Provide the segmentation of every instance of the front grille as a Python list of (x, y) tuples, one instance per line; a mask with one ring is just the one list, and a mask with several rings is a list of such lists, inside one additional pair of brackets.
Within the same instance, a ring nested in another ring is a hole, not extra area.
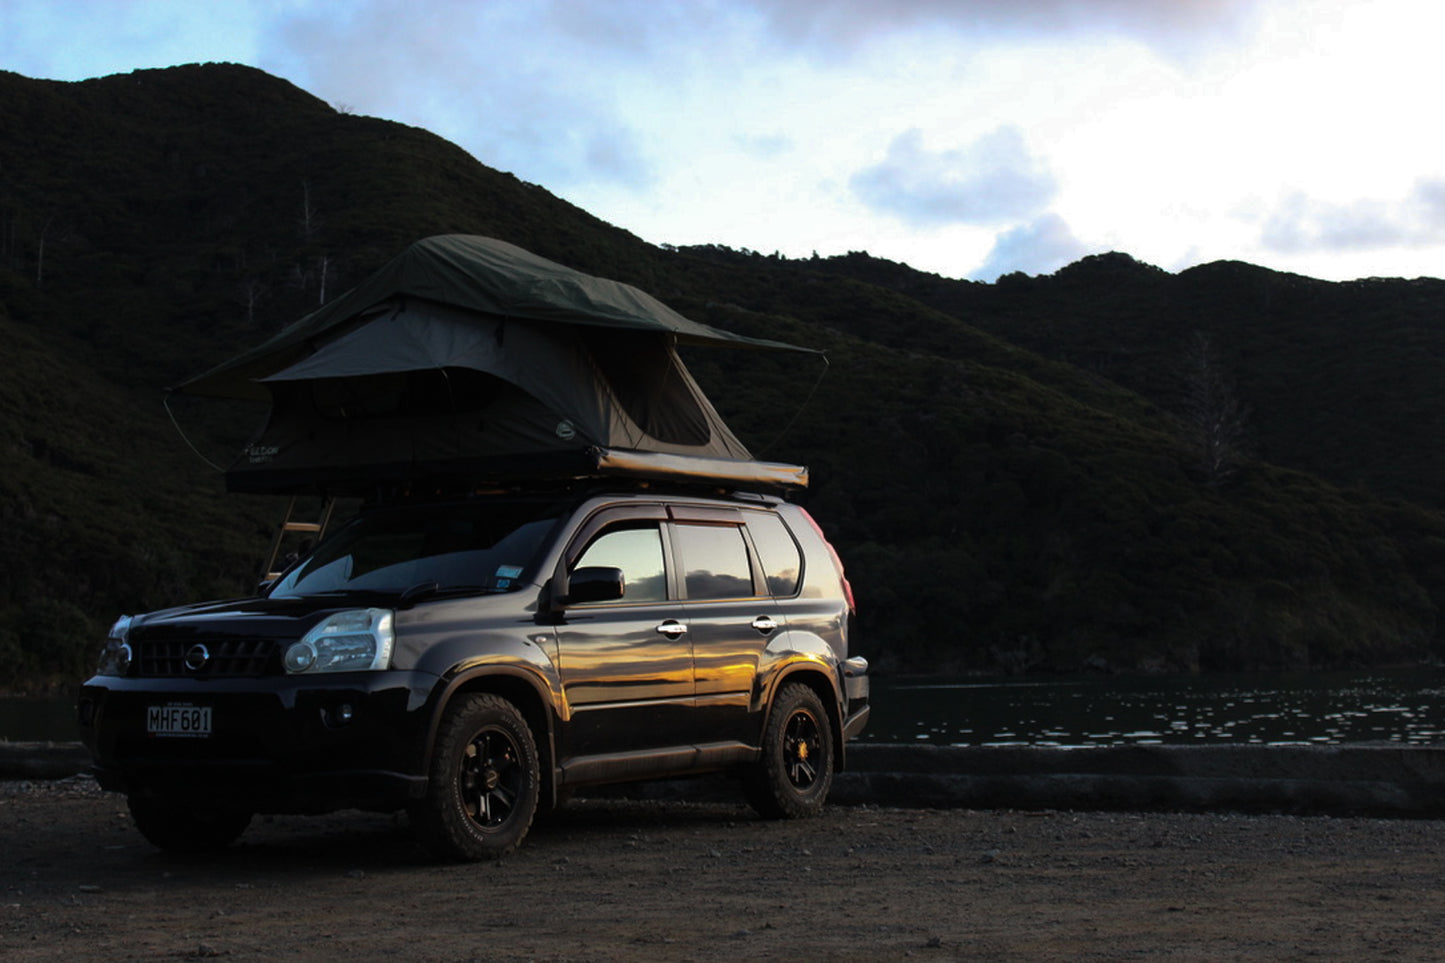
[[(134, 654), (134, 674), (143, 677), (166, 677), (227, 678), (260, 676), (267, 673), (275, 647), (275, 641), (268, 639), (227, 638), (177, 641), (145, 641), (132, 643)], [(207, 658), (195, 670), (187, 666), (187, 655), (199, 645), (205, 647)]]

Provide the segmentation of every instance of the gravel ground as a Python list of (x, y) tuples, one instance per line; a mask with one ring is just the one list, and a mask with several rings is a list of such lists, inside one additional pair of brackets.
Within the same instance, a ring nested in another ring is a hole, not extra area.
[(342, 959), (475, 960), (877, 960), (886, 958), (1065, 960), (1433, 960), (1445, 953), (1445, 824), (1438, 821), (1217, 814), (1022, 812), (831, 806), (817, 820), (761, 822), (740, 804), (580, 799), (534, 830), (517, 853), (497, 863), (440, 866), (421, 857), (397, 818), (367, 814), (258, 818), (238, 845), (216, 856), (184, 859), (160, 855), (134, 833), (121, 799), (78, 777), (54, 782), (0, 782), (0, 959), (14, 960)]

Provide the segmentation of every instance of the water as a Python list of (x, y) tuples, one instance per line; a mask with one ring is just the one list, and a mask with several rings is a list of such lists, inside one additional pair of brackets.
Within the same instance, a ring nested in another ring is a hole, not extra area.
[(1415, 746), (1445, 741), (1445, 670), (1430, 668), (1339, 673), (1293, 673), (1145, 678), (1084, 678), (985, 680), (873, 680), (873, 712), (862, 741), (970, 746), (1080, 747), (1137, 744), (1238, 744), (1287, 745), (1380, 742)]
[[(862, 741), (972, 746), (1012, 746), (1077, 747), (1134, 744), (1186, 744), (1231, 743), (1281, 745), (1379, 742), (1406, 745), (1445, 743), (1445, 669), (1420, 668), (1339, 673), (1243, 674), (1193, 677), (921, 680), (873, 679), (873, 711)], [(0, 697), (0, 741), (77, 741), (73, 698), (27, 699)]]

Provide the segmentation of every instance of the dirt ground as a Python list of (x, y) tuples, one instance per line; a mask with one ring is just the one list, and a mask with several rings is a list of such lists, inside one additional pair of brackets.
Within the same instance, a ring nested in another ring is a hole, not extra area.
[(170, 858), (150, 848), (131, 828), (123, 800), (78, 777), (56, 782), (0, 782), (0, 959), (13, 960), (353, 959), (460, 960), (845, 960), (914, 959), (1127, 960), (1427, 960), (1445, 954), (1445, 822), (1287, 816), (984, 811), (830, 806), (820, 818), (797, 822), (761, 822), (740, 804), (581, 799), (533, 831), (517, 853), (497, 863), (440, 866), (421, 857), (398, 819), (368, 814), (259, 818), (234, 849), (206, 858)]

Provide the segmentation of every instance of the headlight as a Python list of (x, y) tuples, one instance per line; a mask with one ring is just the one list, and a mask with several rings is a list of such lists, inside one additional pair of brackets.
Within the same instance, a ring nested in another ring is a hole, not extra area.
[(128, 636), (132, 620), (131, 616), (121, 615), (109, 631), (96, 671), (97, 676), (124, 676), (133, 658), (133, 652), (128, 643)]
[(337, 613), (327, 618), (286, 649), (283, 660), (286, 671), (291, 674), (348, 671), (381, 670), (388, 668), (394, 642), (393, 620), (395, 615), (391, 610), (368, 608)]

